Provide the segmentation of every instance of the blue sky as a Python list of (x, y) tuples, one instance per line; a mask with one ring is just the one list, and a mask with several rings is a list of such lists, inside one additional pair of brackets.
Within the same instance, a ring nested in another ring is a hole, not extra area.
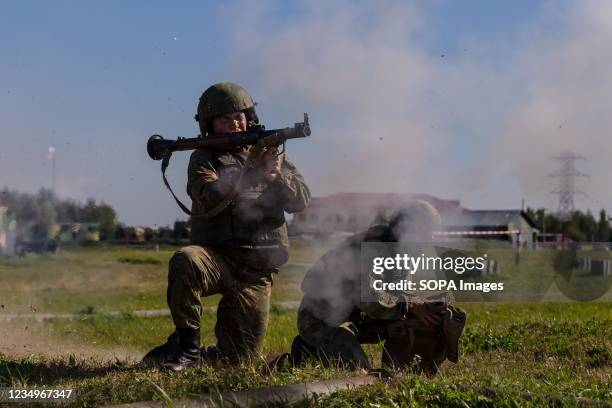
[[(606, 133), (609, 123), (576, 118), (570, 102), (578, 95), (600, 85), (583, 74), (584, 65), (566, 64), (581, 43), (593, 53), (579, 56), (602, 82), (606, 80), (597, 68), (604, 65), (596, 39), (610, 34), (605, 27), (609, 13), (568, 1), (520, 1), (506, 2), (441, 0), (428, 2), (294, 2), (168, 2), (136, 1), (78, 2), (74, 1), (30, 2), (5, 1), (0, 4), (0, 186), (31, 192), (52, 183), (46, 149), (57, 146), (57, 191), (60, 196), (83, 200), (88, 197), (106, 201), (118, 209), (120, 220), (132, 224), (164, 225), (183, 217), (162, 184), (158, 164), (146, 157), (145, 144), (149, 134), (195, 136), (198, 130), (193, 118), (199, 94), (212, 83), (229, 80), (243, 84), (260, 104), (259, 113), (268, 127), (286, 126), (298, 120), (305, 110), (313, 116), (313, 139), (288, 146), (289, 155), (301, 170), (316, 195), (348, 190), (421, 192), (460, 200), (471, 208), (516, 208), (524, 197), (529, 204), (555, 207), (553, 181), (545, 177), (556, 165), (550, 158), (563, 146), (590, 156), (583, 170), (596, 176), (609, 169), (605, 163), (611, 146), (603, 139), (581, 139), (585, 128), (597, 135)], [(612, 192), (593, 176), (588, 197), (577, 205), (612, 209)], [(183, 198), (187, 154), (176, 154), (169, 170), (172, 184)], [(543, 141), (532, 156), (521, 151), (535, 138)], [(560, 98), (550, 77), (565, 84)], [(573, 120), (560, 136), (556, 123)], [(597, 107), (607, 100), (603, 91)], [(386, 145), (373, 143), (383, 136)], [(599, 27), (593, 19), (605, 19)], [(603, 140), (604, 148), (593, 148)]]

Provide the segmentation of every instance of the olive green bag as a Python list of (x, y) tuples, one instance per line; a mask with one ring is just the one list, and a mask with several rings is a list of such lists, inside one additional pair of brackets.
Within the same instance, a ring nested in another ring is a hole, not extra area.
[(415, 362), (415, 356), (420, 356), (417, 368), (429, 374), (435, 374), (439, 366), (447, 359), (455, 364), (459, 358), (459, 340), (466, 322), (466, 313), (458, 307), (451, 306), (441, 302), (431, 303), (432, 308), (437, 309), (441, 315), (441, 324), (435, 327), (427, 326), (415, 318), (398, 320), (389, 324), (387, 328), (388, 337), (384, 345), (382, 360), (383, 365), (394, 367), (410, 366)]

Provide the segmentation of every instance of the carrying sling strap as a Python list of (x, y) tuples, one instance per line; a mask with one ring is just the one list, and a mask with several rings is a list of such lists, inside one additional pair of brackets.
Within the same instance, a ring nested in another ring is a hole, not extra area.
[[(213, 217), (217, 215), (222, 211), (235, 199), (238, 194), (237, 188), (233, 190), (225, 197), (214, 207), (210, 210), (201, 215), (207, 217)], [(185, 214), (192, 216), (192, 212), (180, 201), (173, 191), (166, 177), (165, 172), (168, 166), (171, 155), (167, 155), (169, 156), (164, 157), (161, 164), (161, 169), (163, 180), (165, 185), (171, 193), (176, 202)], [(238, 184), (240, 187), (244, 172), (240, 177)]]
[(165, 172), (168, 166), (171, 155), (167, 155), (167, 156), (163, 158), (161, 165), (161, 169), (163, 180), (165, 185), (171, 193), (176, 202), (183, 212), (190, 216), (193, 214), (178, 198), (173, 191), (166, 177)]

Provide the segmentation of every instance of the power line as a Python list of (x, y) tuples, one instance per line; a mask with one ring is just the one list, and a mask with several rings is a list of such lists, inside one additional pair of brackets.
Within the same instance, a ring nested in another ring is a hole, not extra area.
[(560, 217), (569, 218), (575, 209), (574, 204), (574, 195), (579, 194), (585, 195), (585, 193), (575, 188), (575, 179), (578, 177), (589, 177), (589, 176), (576, 170), (575, 164), (577, 160), (586, 160), (584, 156), (579, 156), (569, 151), (564, 151), (559, 156), (553, 157), (554, 160), (558, 160), (560, 164), (559, 172), (548, 175), (559, 179), (558, 189), (550, 193), (559, 195), (559, 205), (558, 209)]

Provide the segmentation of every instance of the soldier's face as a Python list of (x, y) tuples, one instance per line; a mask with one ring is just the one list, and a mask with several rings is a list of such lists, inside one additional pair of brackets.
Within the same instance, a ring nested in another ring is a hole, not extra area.
[(247, 122), (246, 115), (242, 112), (236, 112), (223, 115), (213, 119), (212, 124), (213, 129), (213, 133), (229, 133), (241, 131), (245, 131), (247, 127)]

